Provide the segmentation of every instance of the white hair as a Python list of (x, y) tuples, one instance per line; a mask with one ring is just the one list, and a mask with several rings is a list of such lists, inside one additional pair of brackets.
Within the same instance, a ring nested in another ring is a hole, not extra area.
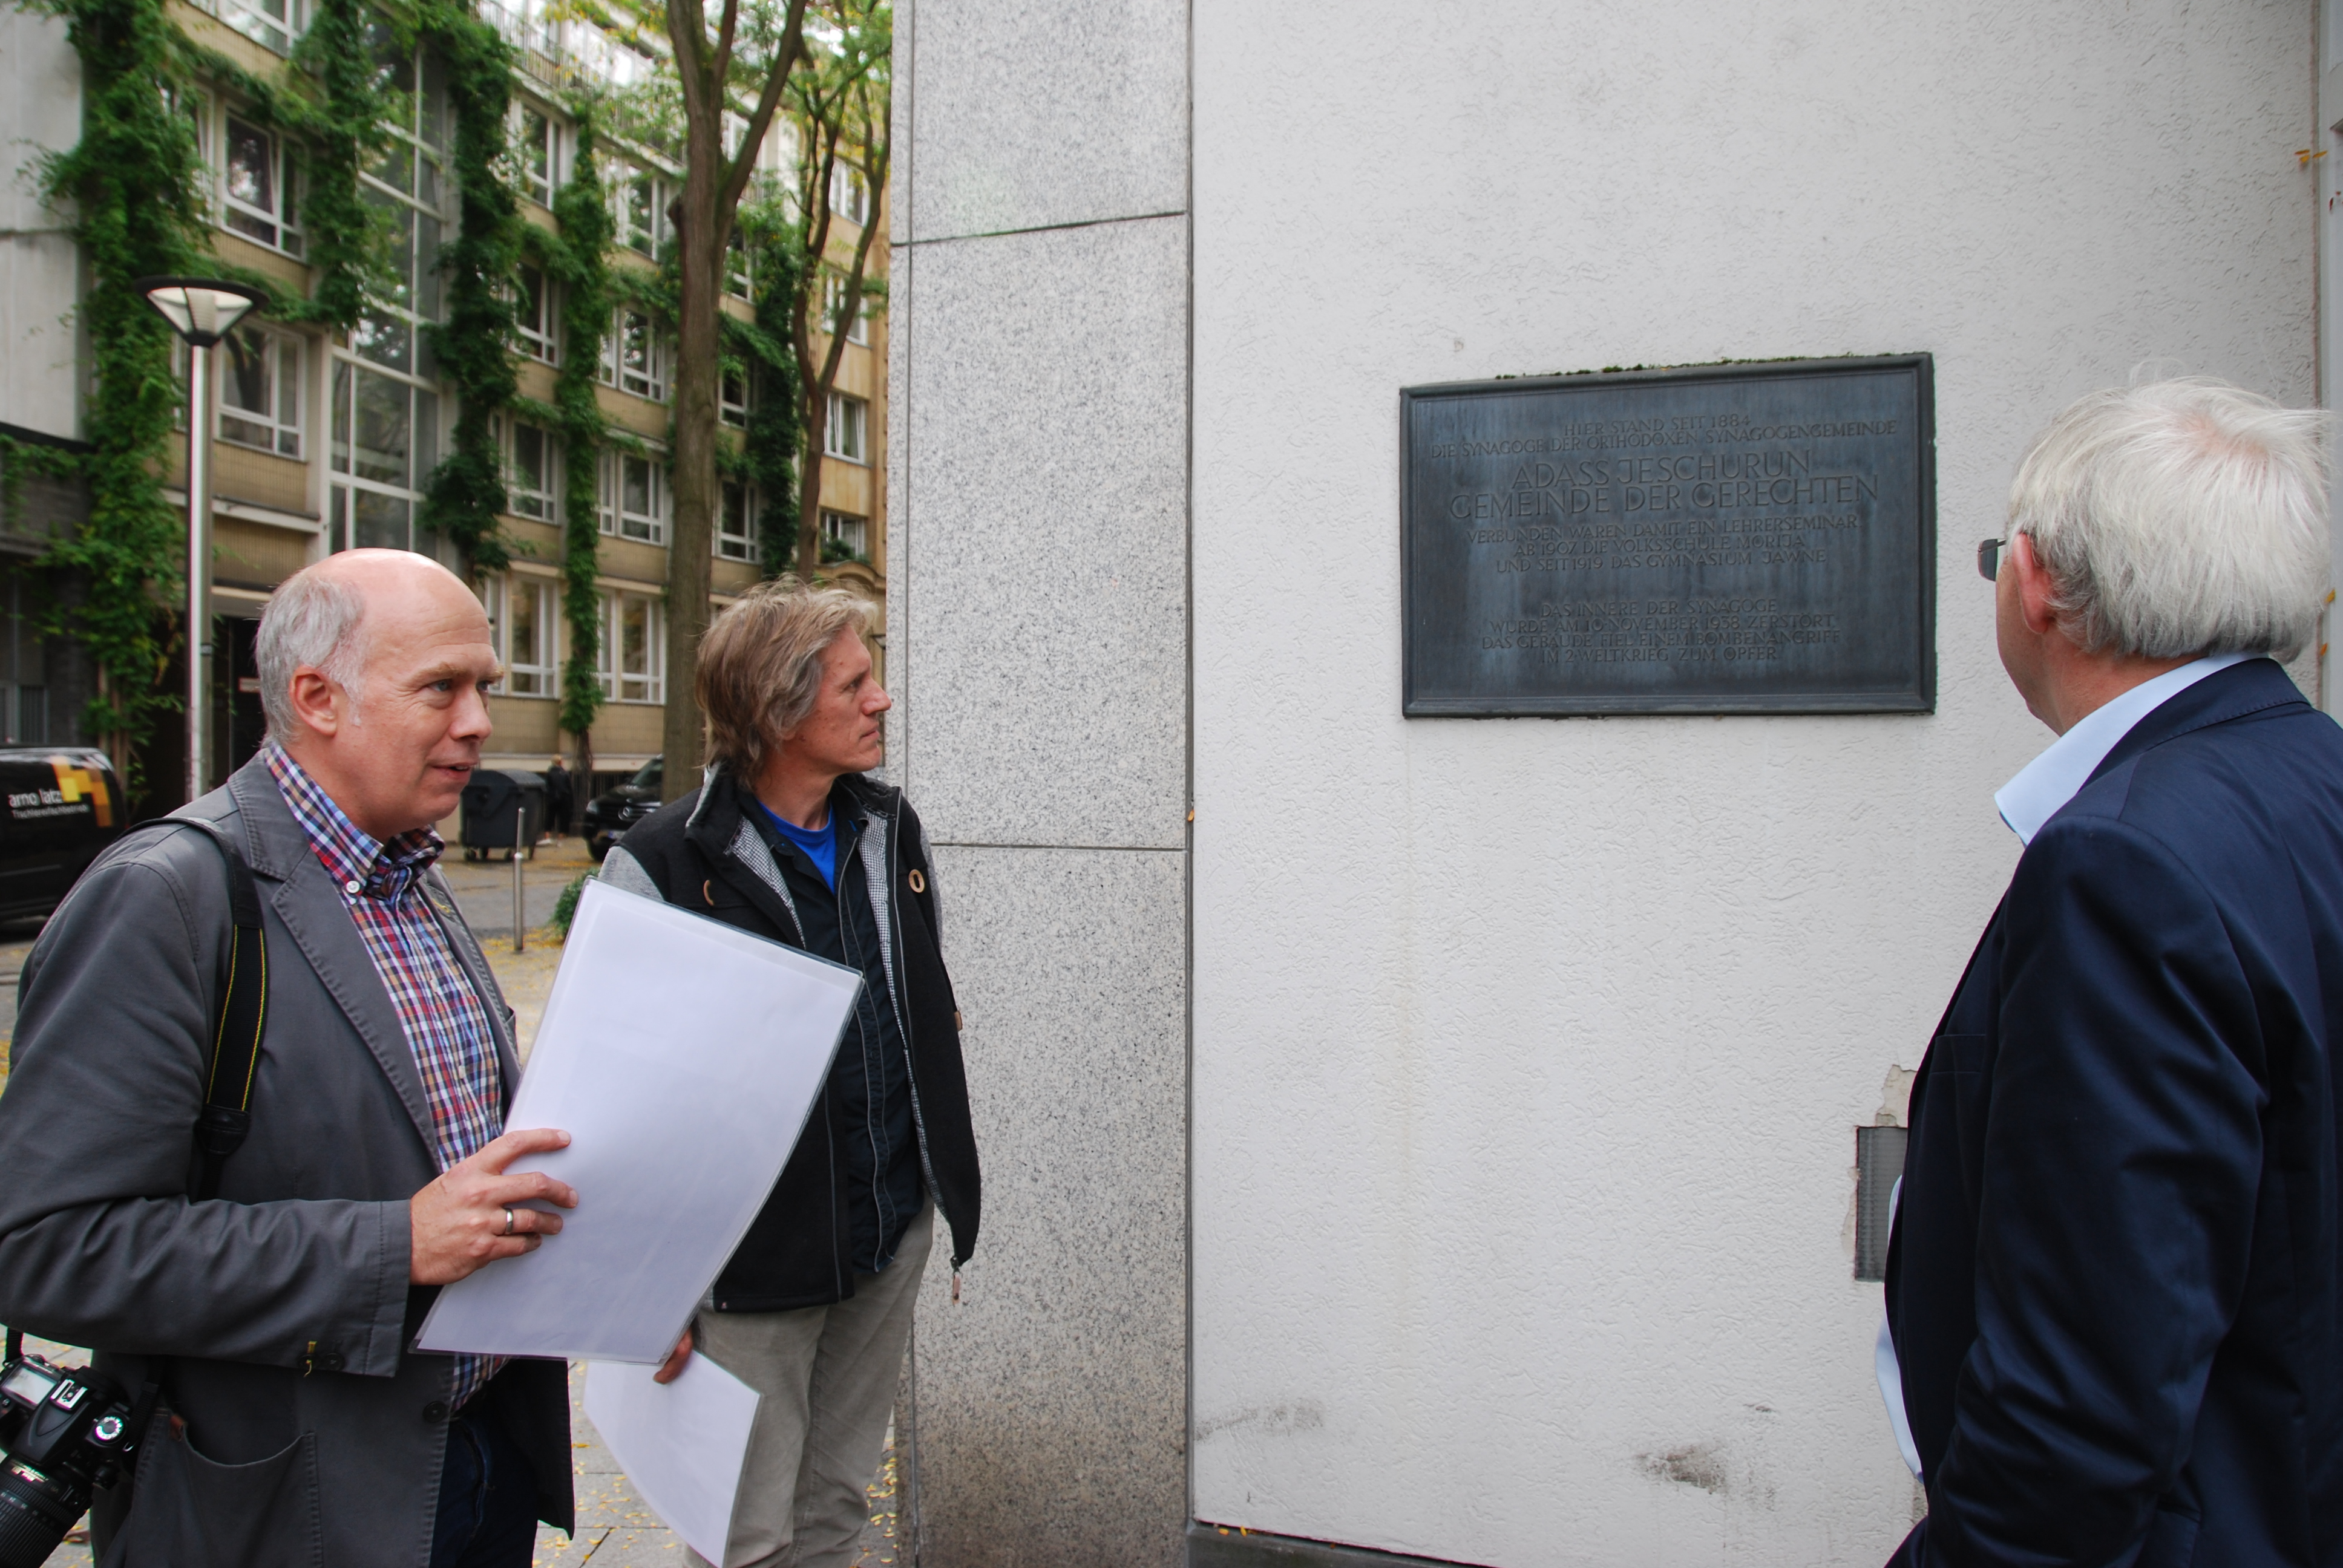
[(2080, 647), (2157, 659), (2242, 651), (2289, 658), (2314, 636), (2329, 570), (2325, 412), (2288, 408), (2234, 385), (2208, 378), (2178, 378), (2091, 393), (2058, 414), (2031, 445), (2012, 486), (2009, 532), (2028, 535), (2055, 587), (2062, 625)]
[(256, 656), (267, 733), (281, 743), (291, 740), (299, 731), (290, 698), (290, 682), (298, 668), (315, 668), (344, 689), (356, 710), (367, 652), (362, 637), (365, 598), (356, 588), (323, 571), (319, 563), (293, 575), (278, 586), (264, 610), (256, 638)]

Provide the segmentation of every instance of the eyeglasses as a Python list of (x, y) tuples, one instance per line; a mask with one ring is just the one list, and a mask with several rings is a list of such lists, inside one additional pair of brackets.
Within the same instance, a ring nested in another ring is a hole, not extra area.
[(1976, 562), (1979, 575), (1988, 581), (1996, 581), (2001, 555), (2007, 543), (2006, 538), (1993, 538), (1982, 541), (1977, 548)]

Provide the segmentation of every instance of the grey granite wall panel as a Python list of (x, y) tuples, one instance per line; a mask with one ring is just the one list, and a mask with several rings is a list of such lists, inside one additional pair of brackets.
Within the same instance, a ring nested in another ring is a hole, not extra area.
[(916, 168), (900, 237), (917, 241), (1184, 211), (1187, 202), (1187, 0), (957, 0), (902, 8), (910, 17), (897, 37), (910, 39)]
[(907, 699), (898, 758), (938, 841), (1178, 849), (1185, 843), (1186, 219), (1174, 217), (911, 247), (915, 280), (896, 306), (908, 339), (898, 431), (909, 438), (890, 597), (900, 596), (900, 682)]
[(937, 864), (947, 955), (966, 1022), (963, 1042), (986, 1182), (982, 1233), (957, 1307), (940, 1259), (926, 1278), (914, 1342), (920, 1563), (936, 1568), (1170, 1568), (1182, 1560), (1185, 1515), (1185, 854), (1167, 852), (939, 848)]

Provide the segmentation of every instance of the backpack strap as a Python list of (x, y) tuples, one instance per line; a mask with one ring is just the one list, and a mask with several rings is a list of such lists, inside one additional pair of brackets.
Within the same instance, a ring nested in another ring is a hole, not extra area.
[(225, 959), (203, 1107), (193, 1129), (198, 1162), (193, 1197), (199, 1201), (216, 1198), (225, 1161), (242, 1145), (250, 1129), (249, 1104), (265, 1025), (266, 999), (266, 958), (260, 902), (254, 876), (226, 832), (213, 821), (175, 816), (149, 825), (158, 827), (189, 827), (202, 831), (220, 852), (227, 872), (232, 928)]

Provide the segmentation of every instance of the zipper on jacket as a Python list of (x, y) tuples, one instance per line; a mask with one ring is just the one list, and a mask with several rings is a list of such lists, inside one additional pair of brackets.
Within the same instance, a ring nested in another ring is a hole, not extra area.
[[(934, 1176), (919, 1096), (910, 1028), (899, 997), (900, 983), (890, 985), (890, 1003), (896, 1015), (903, 1044), (908, 1086), (910, 1090), (916, 1142), (928, 1191), (949, 1232), (951, 1223), (939, 1185)], [(881, 939), (892, 941), (898, 974), (908, 980), (907, 961), (900, 936), (900, 903), (893, 895), (893, 871), (900, 867), (902, 821), (900, 816), (890, 819), (885, 879), (890, 894), (888, 905), (889, 930)], [(959, 1300), (959, 1258), (953, 1258), (953, 1301)]]

